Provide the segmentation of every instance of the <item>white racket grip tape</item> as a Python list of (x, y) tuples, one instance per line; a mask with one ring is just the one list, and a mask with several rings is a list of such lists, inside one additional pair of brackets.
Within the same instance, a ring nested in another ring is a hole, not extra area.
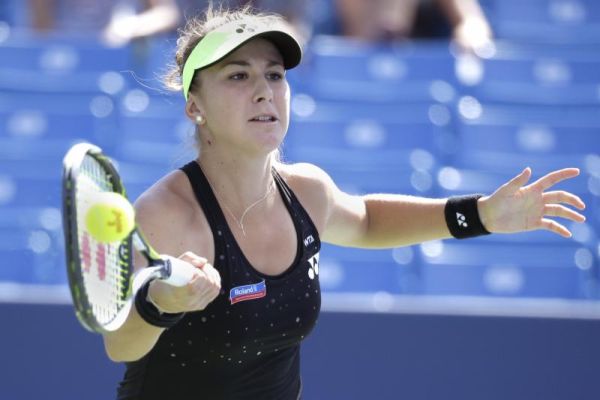
[(197, 273), (197, 268), (189, 263), (177, 258), (171, 256), (165, 255), (161, 255), (161, 258), (170, 263), (170, 276), (162, 280), (173, 286), (181, 287), (187, 285), (193, 278)]

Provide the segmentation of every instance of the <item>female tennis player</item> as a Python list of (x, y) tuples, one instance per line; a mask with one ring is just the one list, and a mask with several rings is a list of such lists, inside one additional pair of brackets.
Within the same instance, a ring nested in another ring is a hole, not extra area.
[(278, 151), (289, 124), (290, 90), (284, 72), (300, 63), (302, 49), (281, 18), (245, 10), (208, 12), (201, 18), (190, 20), (177, 42), (176, 75), (187, 102), (184, 110), (197, 127), (198, 158), (163, 178), (141, 196), (136, 204), (137, 220), (150, 243), (161, 253), (175, 255), (197, 267), (197, 276), (185, 287), (173, 287), (157, 280), (145, 286), (136, 296), (135, 307), (121, 329), (104, 335), (108, 355), (113, 361), (127, 362), (127, 369), (119, 390), (118, 399), (298, 399), (301, 394), (299, 347), (316, 323), (320, 308), (318, 264), (321, 240), (341, 246), (376, 248), (405, 246), (436, 239), (469, 237), (490, 233), (506, 233), (544, 229), (569, 238), (569, 230), (548, 216), (581, 222), (585, 217), (565, 205), (583, 209), (582, 200), (569, 192), (548, 190), (556, 183), (579, 175), (576, 168), (557, 170), (527, 185), (531, 172), (529, 167), (490, 195), (434, 199), (387, 194), (352, 196), (341, 191), (325, 172), (312, 164), (284, 164), (278, 160)]

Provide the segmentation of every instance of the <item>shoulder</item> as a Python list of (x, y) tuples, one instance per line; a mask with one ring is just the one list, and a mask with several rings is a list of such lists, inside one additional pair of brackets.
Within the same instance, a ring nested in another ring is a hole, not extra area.
[(291, 187), (308, 188), (326, 190), (334, 183), (331, 178), (324, 170), (313, 164), (307, 163), (297, 163), (293, 164), (277, 164), (276, 169)]
[(180, 171), (174, 171), (161, 179), (144, 192), (135, 202), (136, 214), (141, 220), (150, 219), (155, 219), (159, 220), (165, 218), (179, 220), (185, 220), (191, 212), (192, 204), (191, 200), (185, 190), (185, 185), (188, 184), (187, 177)]
[(135, 203), (136, 217), (136, 222), (152, 245), (160, 252), (172, 254), (180, 252), (186, 245), (184, 238), (189, 233), (193, 233), (195, 229), (204, 225), (199, 219), (203, 219), (203, 215), (196, 201), (187, 176), (181, 171), (177, 170), (172, 172), (161, 179), (142, 194)]
[(333, 181), (327, 173), (322, 169), (312, 164), (306, 163), (299, 163), (295, 164), (277, 164), (276, 169), (289, 186), (308, 213), (320, 232), (324, 227), (329, 214), (334, 191), (337, 189)]

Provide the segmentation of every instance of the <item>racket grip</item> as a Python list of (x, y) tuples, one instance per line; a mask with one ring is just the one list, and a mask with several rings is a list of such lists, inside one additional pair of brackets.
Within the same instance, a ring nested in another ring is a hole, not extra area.
[(161, 255), (161, 258), (170, 264), (170, 275), (162, 280), (165, 282), (173, 286), (177, 286), (179, 287), (187, 285), (192, 279), (197, 272), (195, 267), (188, 263), (180, 259), (171, 256), (165, 255)]

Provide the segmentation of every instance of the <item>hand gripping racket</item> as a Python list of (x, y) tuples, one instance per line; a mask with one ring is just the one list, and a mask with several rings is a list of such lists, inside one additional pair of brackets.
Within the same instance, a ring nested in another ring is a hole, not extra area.
[[(148, 244), (137, 225), (128, 236), (119, 242), (103, 243), (96, 241), (88, 231), (84, 222), (86, 210), (94, 201), (94, 196), (106, 192), (115, 192), (125, 196), (125, 189), (115, 167), (98, 146), (85, 143), (80, 143), (73, 146), (66, 155), (63, 162), (63, 226), (65, 241), (68, 280), (77, 317), (83, 326), (92, 332), (103, 333), (117, 330), (126, 320), (133, 303), (136, 292), (147, 282), (154, 279), (161, 279), (174, 286), (184, 286), (191, 280), (195, 272), (195, 268), (186, 262), (170, 256), (160, 255)], [(147, 260), (147, 266), (134, 274), (133, 249), (137, 250)]]

